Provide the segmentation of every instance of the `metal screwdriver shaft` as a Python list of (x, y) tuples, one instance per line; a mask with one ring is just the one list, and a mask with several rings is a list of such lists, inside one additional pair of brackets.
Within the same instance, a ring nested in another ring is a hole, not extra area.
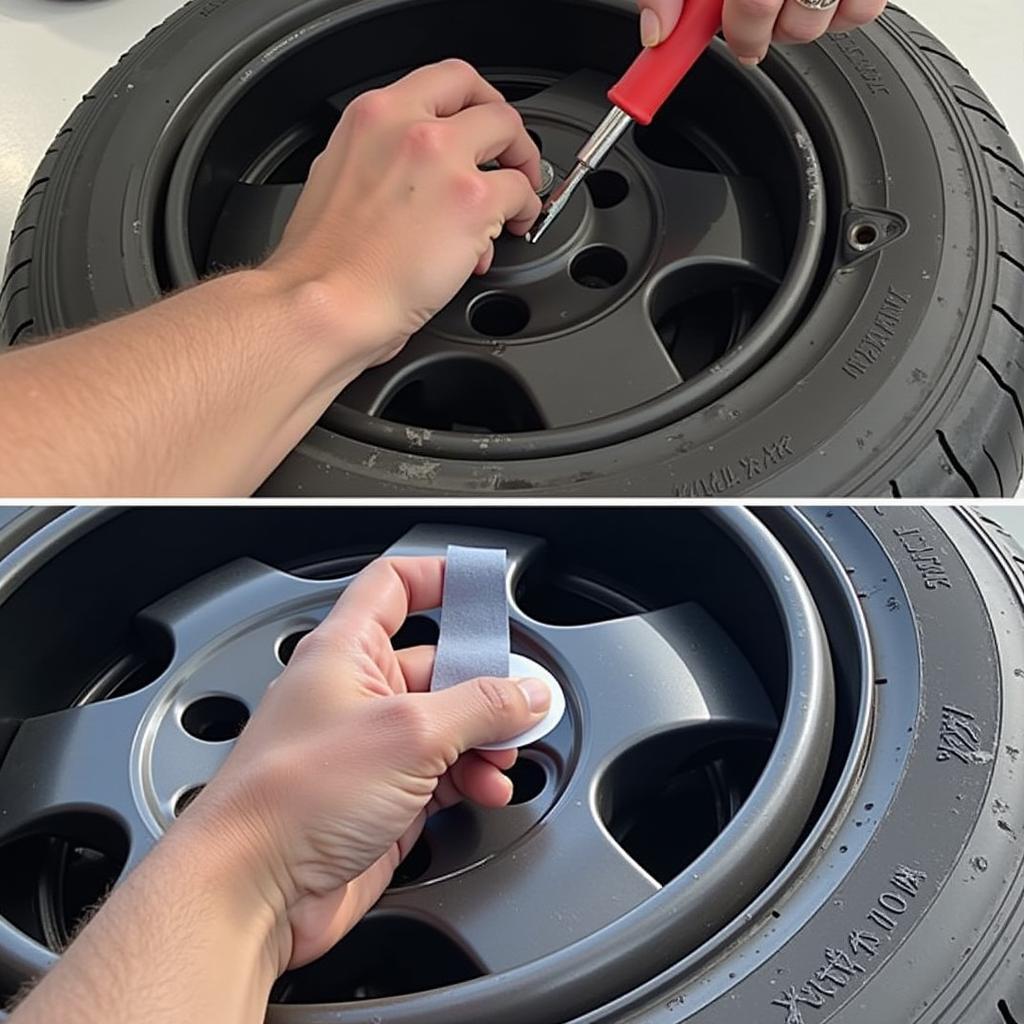
[(577, 154), (577, 163), (566, 179), (553, 190), (544, 205), (540, 216), (526, 238), (529, 243), (537, 243), (557, 216), (565, 207), (588, 174), (598, 166), (619, 140), (633, 122), (632, 117), (617, 107), (612, 109), (597, 130)]
[(565, 179), (550, 194), (537, 221), (525, 238), (530, 243), (538, 242), (569, 202), (590, 173), (598, 167), (633, 123), (648, 124), (707, 48), (721, 27), (724, 0), (687, 0), (680, 21), (671, 35), (659, 46), (643, 51), (623, 77), (608, 93), (614, 107), (577, 155), (577, 163)]

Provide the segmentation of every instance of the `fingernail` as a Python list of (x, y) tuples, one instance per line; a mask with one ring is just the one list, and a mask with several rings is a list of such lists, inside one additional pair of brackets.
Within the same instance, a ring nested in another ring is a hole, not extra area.
[(543, 680), (532, 678), (518, 679), (518, 685), (524, 694), (531, 712), (538, 713), (547, 711), (551, 701), (551, 694), (548, 686)]
[(658, 16), (653, 9), (645, 8), (642, 12), (640, 18), (640, 28), (642, 44), (646, 47), (655, 47), (661, 42), (661, 24)]
[(738, 61), (744, 66), (748, 68), (753, 68), (759, 65), (763, 58), (759, 56), (751, 57), (740, 56)]

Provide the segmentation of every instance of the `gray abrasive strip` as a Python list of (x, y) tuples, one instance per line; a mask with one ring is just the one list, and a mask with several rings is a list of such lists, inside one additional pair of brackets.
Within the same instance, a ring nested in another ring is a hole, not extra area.
[(448, 546), (440, 628), (431, 685), (431, 690), (440, 690), (474, 678), (488, 676), (502, 678), (531, 676), (546, 683), (552, 699), (547, 715), (524, 733), (500, 743), (483, 745), (478, 749), (497, 750), (530, 745), (550, 733), (559, 723), (566, 711), (566, 699), (558, 682), (548, 669), (520, 654), (510, 654), (509, 612), (507, 592), (507, 556), (505, 550)]
[(508, 677), (510, 652), (509, 613), (507, 597), (507, 555), (504, 549), (474, 548), (451, 545), (447, 550), (440, 629), (431, 684), (431, 690), (439, 690), (480, 676)]

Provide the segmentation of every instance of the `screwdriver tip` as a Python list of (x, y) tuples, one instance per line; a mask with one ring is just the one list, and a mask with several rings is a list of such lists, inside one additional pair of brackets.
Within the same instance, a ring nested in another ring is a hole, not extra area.
[(536, 244), (541, 238), (568, 203), (586, 176), (590, 169), (584, 162), (577, 162), (573, 169), (565, 179), (551, 191), (536, 222), (524, 238), (531, 244)]
[(545, 233), (551, 221), (550, 215), (546, 210), (542, 212), (533, 226), (524, 236), (527, 243), (531, 244), (536, 244)]

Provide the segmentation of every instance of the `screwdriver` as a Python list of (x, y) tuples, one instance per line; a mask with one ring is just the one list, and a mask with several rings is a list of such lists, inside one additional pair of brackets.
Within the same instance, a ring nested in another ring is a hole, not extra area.
[(550, 193), (536, 222), (525, 238), (530, 243), (537, 243), (571, 199), (589, 173), (598, 167), (633, 123), (647, 125), (708, 47), (722, 26), (724, 0), (685, 0), (682, 16), (677, 26), (667, 39), (656, 47), (645, 49), (607, 95), (614, 107), (577, 155), (577, 163), (566, 179)]

